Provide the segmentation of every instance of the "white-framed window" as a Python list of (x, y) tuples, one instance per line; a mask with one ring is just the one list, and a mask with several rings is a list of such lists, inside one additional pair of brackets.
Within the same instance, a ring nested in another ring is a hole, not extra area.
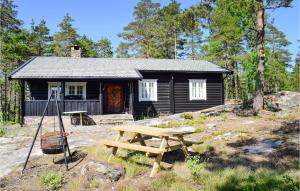
[[(78, 96), (83, 98), (81, 99), (86, 99), (86, 82), (65, 82), (65, 96)], [(48, 82), (48, 98), (50, 97), (51, 93), (52, 90), (60, 95), (61, 87), (61, 82)], [(54, 99), (54, 95), (53, 95), (51, 99)], [(59, 95), (58, 100), (60, 100), (60, 96)]]
[(139, 82), (139, 101), (157, 101), (157, 79), (144, 79), (140, 81)]
[(86, 82), (66, 82), (65, 85), (66, 91), (65, 89), (66, 95), (67, 96), (77, 96), (83, 98), (81, 99), (86, 99)]
[(190, 100), (205, 100), (207, 99), (206, 84), (206, 80), (204, 79), (190, 79), (189, 82), (189, 94)]

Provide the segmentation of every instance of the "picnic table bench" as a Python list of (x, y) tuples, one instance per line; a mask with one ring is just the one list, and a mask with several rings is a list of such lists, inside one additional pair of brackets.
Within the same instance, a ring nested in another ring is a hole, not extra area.
[(70, 119), (72, 120), (72, 115), (75, 114), (79, 114), (80, 116), (80, 126), (83, 126), (83, 119), (82, 115), (88, 113), (87, 111), (69, 111), (67, 112), (63, 112), (63, 114), (66, 114), (70, 115)]
[[(172, 150), (182, 149), (185, 156), (189, 156), (188, 152), (187, 147), (193, 144), (198, 144), (202, 142), (189, 140), (184, 140), (184, 135), (191, 134), (195, 132), (194, 128), (184, 129), (166, 129), (151, 127), (136, 125), (131, 126), (122, 126), (112, 127), (112, 130), (119, 131), (118, 135), (114, 141), (110, 140), (101, 140), (98, 142), (110, 148), (112, 148), (112, 152), (108, 159), (109, 162), (113, 156), (116, 155), (118, 148), (120, 148), (137, 151), (145, 152), (148, 156), (152, 154), (156, 155), (155, 161), (151, 172), (149, 177), (153, 177), (157, 172), (159, 168), (162, 157), (165, 152), (174, 151)], [(157, 137), (160, 141), (160, 146), (158, 147), (147, 146), (144, 140), (149, 140)], [(125, 132), (133, 134), (132, 138), (122, 141), (121, 140)], [(177, 143), (170, 146), (169, 140), (175, 141)], [(134, 144), (138, 142), (141, 145)]]

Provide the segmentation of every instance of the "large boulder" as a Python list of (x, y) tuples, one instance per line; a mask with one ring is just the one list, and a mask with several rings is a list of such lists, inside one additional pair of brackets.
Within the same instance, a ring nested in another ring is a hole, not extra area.
[(299, 107), (300, 105), (300, 93), (298, 92), (297, 92), (284, 91), (276, 93), (267, 95), (264, 98), (264, 105), (266, 109), (271, 111), (276, 112), (282, 110), (289, 110), (295, 107)]
[(113, 182), (117, 181), (124, 175), (125, 171), (123, 167), (118, 166), (114, 166), (103, 162), (97, 161), (88, 161), (81, 169), (81, 176), (90, 181), (90, 180), (94, 180), (98, 182)]

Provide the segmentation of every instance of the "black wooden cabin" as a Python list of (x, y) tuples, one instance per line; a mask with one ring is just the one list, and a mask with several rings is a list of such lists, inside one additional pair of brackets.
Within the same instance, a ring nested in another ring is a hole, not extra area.
[[(67, 111), (76, 111), (83, 110), (88, 111), (88, 115), (94, 115), (128, 113), (137, 116), (145, 115), (150, 116), (154, 116), (160, 113), (175, 113), (199, 110), (223, 104), (224, 102), (223, 81), (224, 75), (231, 72), (210, 62), (195, 60), (142, 59), (134, 59), (80, 58), (58, 57), (34, 57), (19, 67), (10, 74), (9, 78), (20, 80), (21, 88), (21, 106), (20, 110), (22, 119), (26, 116), (41, 116), (46, 103), (52, 90), (59, 94), (61, 107), (62, 112)], [(54, 101), (51, 101), (46, 115), (55, 115)], [(25, 96), (25, 89), (29, 90), (27, 92)]]

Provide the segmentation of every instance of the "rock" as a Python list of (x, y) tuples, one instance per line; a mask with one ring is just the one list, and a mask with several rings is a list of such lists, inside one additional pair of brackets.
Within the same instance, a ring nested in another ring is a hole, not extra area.
[(300, 93), (298, 92), (283, 91), (277, 93), (266, 95), (264, 98), (264, 103), (265, 109), (269, 110), (270, 111), (277, 112), (281, 110), (288, 110), (295, 107), (299, 107), (300, 105)]
[(244, 121), (243, 124), (252, 124), (256, 122), (249, 120), (251, 121)]
[(237, 116), (244, 117), (255, 116), (256, 114), (254, 110), (252, 109), (243, 109), (240, 108), (236, 109), (233, 111)]
[(214, 128), (218, 125), (211, 123), (209, 123), (205, 125), (207, 128), (212, 129), (210, 128)]
[(288, 117), (289, 113), (290, 112), (284, 111), (278, 111), (280, 112), (276, 113), (276, 117), (281, 118), (283, 118)]
[(113, 166), (109, 164), (97, 161), (91, 161), (87, 163), (81, 168), (81, 176), (82, 176), (88, 180), (95, 180), (98, 182), (113, 182), (117, 181), (123, 176), (125, 171), (124, 168), (120, 167)]
[(255, 154), (270, 153), (275, 152), (273, 151), (281, 145), (282, 145), (282, 141), (278, 140), (277, 141), (271, 140), (265, 140), (261, 142), (248, 146), (245, 147), (246, 154)]

